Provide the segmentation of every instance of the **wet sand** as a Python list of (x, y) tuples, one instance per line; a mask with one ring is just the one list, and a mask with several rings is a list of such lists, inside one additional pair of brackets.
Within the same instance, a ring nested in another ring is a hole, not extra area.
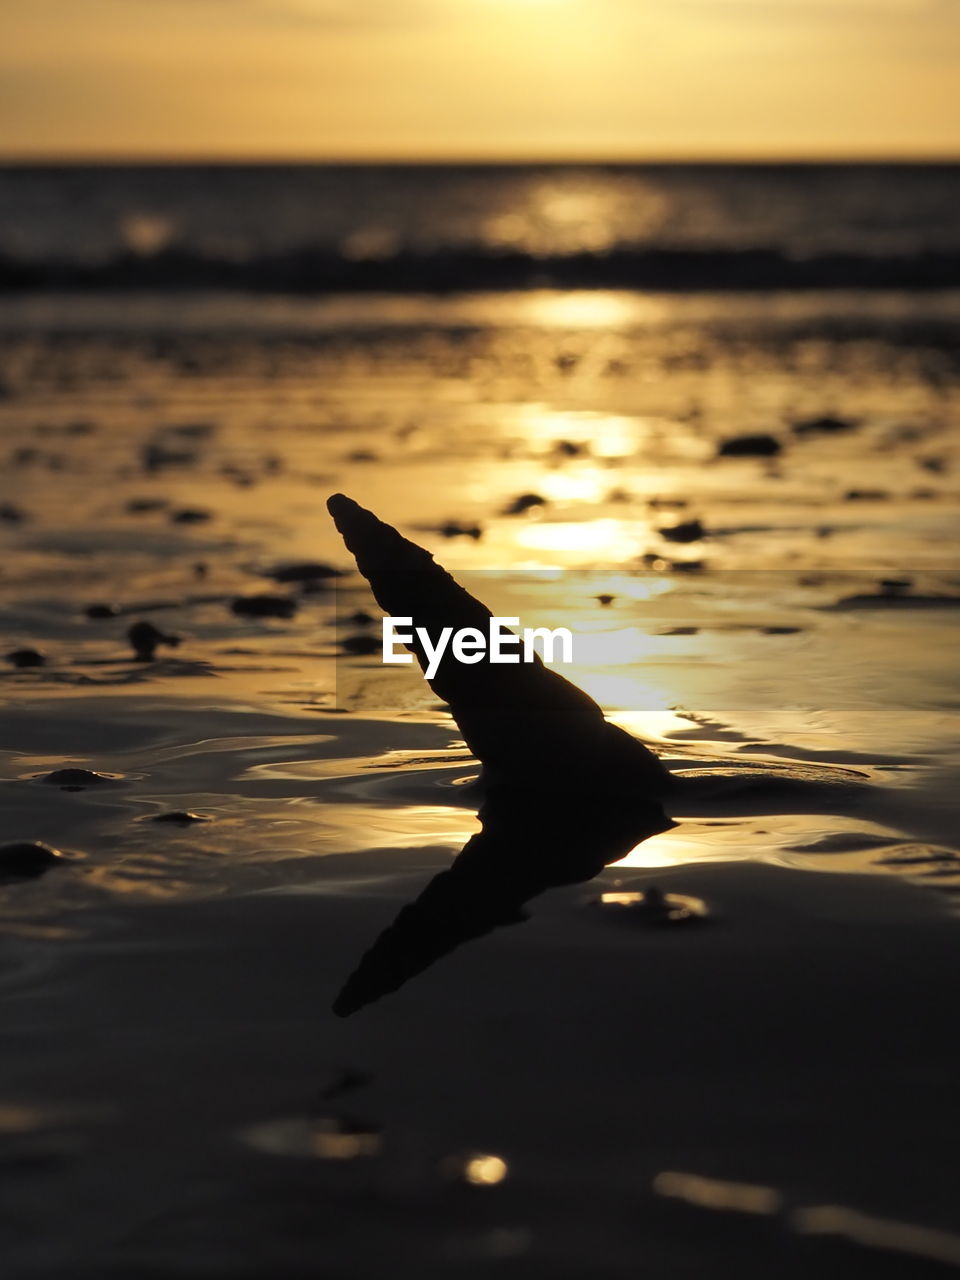
[[(955, 815), (958, 608), (955, 355), (936, 317), (833, 321), (775, 302), (678, 300), (643, 310), (611, 295), (571, 296), (520, 322), (508, 299), (445, 305), (434, 325), (379, 313), (350, 327), (264, 302), (245, 311), (247, 329), (191, 330), (190, 315), (117, 327), (64, 300), (55, 325), (3, 303), (3, 363), (0, 610), (5, 651), (42, 650), (42, 666), (2, 665), (2, 841), (44, 841), (65, 856), (46, 876), (0, 884), (3, 1064), (0, 1070), (1, 1239), (11, 1276), (407, 1274), (633, 1275), (642, 1261), (657, 1275), (919, 1274), (960, 1260), (951, 1173), (958, 1139), (952, 1006), (958, 872)], [(697, 779), (671, 829), (589, 884), (556, 889), (531, 903), (531, 919), (467, 944), (353, 1019), (334, 1019), (329, 1006), (363, 950), (476, 830), (475, 765), (430, 690), (342, 642), (368, 632), (371, 603), (322, 506), (335, 488), (354, 494), (436, 553), (478, 595), (533, 624), (572, 625), (589, 637), (572, 676), (676, 773)], [(592, 902), (603, 892), (651, 887), (704, 899), (712, 915), (701, 928), (650, 930)], [(126, 632), (143, 619), (181, 641), (139, 661)], [(717, 457), (724, 439), (770, 433), (778, 454)], [(346, 576), (286, 582), (277, 565), (322, 561)], [(251, 595), (294, 602), (286, 617), (234, 609)], [(101, 774), (77, 791), (43, 781), (61, 768)], [(687, 520), (702, 526), (688, 543), (665, 533)], [(153, 822), (183, 812), (209, 821)]]

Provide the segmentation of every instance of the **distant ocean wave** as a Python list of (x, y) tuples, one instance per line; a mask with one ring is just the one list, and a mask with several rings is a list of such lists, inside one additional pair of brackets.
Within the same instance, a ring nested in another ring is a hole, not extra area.
[(835, 252), (801, 257), (777, 248), (717, 249), (677, 248), (622, 249), (601, 253), (584, 252), (546, 256), (517, 252), (474, 249), (399, 252), (390, 256), (359, 259), (322, 247), (261, 254), (243, 259), (172, 247), (150, 254), (123, 252), (97, 262), (52, 258), (41, 260), (0, 256), (0, 291), (10, 294), (37, 291), (216, 290), (316, 295), (339, 293), (423, 293), (436, 294), (543, 289), (630, 289), (663, 292), (870, 289), (945, 290), (960, 287), (960, 250), (933, 250), (896, 256)]

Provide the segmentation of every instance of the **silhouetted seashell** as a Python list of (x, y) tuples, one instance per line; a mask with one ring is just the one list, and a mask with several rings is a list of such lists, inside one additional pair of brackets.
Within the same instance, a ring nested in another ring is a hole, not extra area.
[(661, 537), (668, 541), (679, 543), (687, 543), (699, 540), (705, 536), (706, 531), (699, 518), (669, 526), (666, 526), (658, 530)]
[(46, 662), (46, 655), (40, 650), (29, 648), (23, 648), (8, 652), (5, 656), (6, 661), (19, 669), (34, 668), (44, 666)]
[(87, 618), (93, 620), (103, 620), (118, 617), (121, 611), (117, 606), (107, 603), (95, 603), (87, 606), (84, 611)]
[(152, 822), (177, 825), (186, 825), (209, 822), (210, 818), (187, 811), (170, 811), (152, 817)]
[[(442, 658), (429, 683), (436, 696), (448, 704), (467, 745), (483, 766), (484, 800), (479, 814), (482, 830), (467, 843), (449, 869), (436, 876), (363, 955), (334, 1002), (334, 1013), (344, 1018), (393, 991), (467, 941), (526, 919), (524, 904), (547, 888), (587, 880), (623, 857), (643, 839), (672, 827), (660, 802), (673, 783), (659, 760), (641, 743), (605, 719), (597, 703), (538, 659), (530, 664), (463, 663)], [(327, 506), (381, 608), (389, 616), (413, 618), (413, 625), (434, 634), (439, 627), (487, 629), (491, 612), (463, 588), (428, 553), (344, 495), (334, 495)], [(421, 643), (407, 645), (423, 669), (427, 663)]]
[(835, 434), (852, 430), (859, 425), (857, 420), (840, 418), (828, 415), (794, 421), (792, 425), (793, 432), (798, 435)]
[(264, 575), (279, 583), (316, 582), (339, 578), (344, 572), (324, 562), (290, 562), (279, 564), (264, 571)]
[(346, 653), (359, 656), (377, 654), (382, 653), (382, 638), (368, 634), (357, 634), (344, 637), (340, 642), (341, 649)]
[(81, 768), (63, 768), (41, 776), (40, 779), (43, 783), (64, 788), (77, 789), (103, 784), (112, 780), (111, 776)]
[(15, 842), (0, 846), (0, 877), (33, 878), (40, 876), (62, 861), (62, 856), (58, 851), (47, 845), (40, 842)]
[(167, 634), (162, 632), (151, 623), (146, 621), (138, 621), (129, 628), (127, 634), (137, 660), (146, 662), (154, 660), (156, 649), (160, 646), (177, 647), (180, 643), (180, 637), (173, 634)]
[(727, 457), (750, 456), (765, 457), (774, 456), (780, 453), (782, 449), (782, 444), (777, 438), (769, 434), (760, 433), (731, 437), (721, 441), (717, 451), (718, 457)]
[(606, 607), (612, 604), (616, 598), (614, 595), (607, 593), (602, 593), (595, 597), (602, 607)]
[(509, 502), (503, 509), (502, 515), (517, 515), (522, 514), (532, 509), (546, 505), (547, 500), (537, 493), (524, 493)]
[(686, 895), (665, 893), (655, 886), (650, 886), (644, 891), (614, 891), (603, 893), (590, 906), (610, 914), (612, 918), (643, 927), (660, 927), (702, 923), (709, 914), (706, 904), (700, 899)]
[(238, 597), (233, 600), (230, 607), (234, 614), (241, 617), (260, 618), (291, 618), (296, 614), (298, 607), (295, 600), (285, 596), (253, 595)]

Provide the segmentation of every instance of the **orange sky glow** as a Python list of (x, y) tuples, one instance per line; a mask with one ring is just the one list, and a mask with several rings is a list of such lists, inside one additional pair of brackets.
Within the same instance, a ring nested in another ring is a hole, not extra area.
[(9, 158), (524, 159), (960, 157), (960, 0), (83, 0), (32, 0), (0, 10), (0, 151)]

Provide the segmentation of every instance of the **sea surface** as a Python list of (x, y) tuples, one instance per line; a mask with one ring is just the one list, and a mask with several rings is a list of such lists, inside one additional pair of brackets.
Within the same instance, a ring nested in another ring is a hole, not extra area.
[[(201, 1227), (134, 1226), (145, 1187), (165, 1183), (197, 1132), (218, 1143), (237, 1116), (166, 1112), (146, 1165), (136, 1136), (158, 1041), (134, 1011), (108, 1095), (98, 1091), (102, 1058), (78, 1048), (107, 964), (173, 963), (172, 999), (187, 998), (207, 942), (166, 933), (153, 908), (222, 911), (223, 938), (249, 917), (259, 964), (281, 898), (341, 917), (394, 910), (476, 830), (476, 771), (447, 712), (419, 679), (356, 649), (377, 629), (374, 607), (324, 509), (328, 494), (344, 491), (424, 545), (499, 613), (573, 629), (579, 640), (570, 676), (679, 772), (717, 777), (719, 800), (686, 813), (608, 874), (627, 886), (701, 867), (767, 866), (792, 869), (836, 923), (856, 922), (859, 884), (897, 883), (950, 911), (960, 879), (957, 815), (960, 538), (960, 169), (951, 166), (209, 167), (6, 168), (0, 172), (0, 633), (3, 651), (42, 650), (43, 666), (0, 665), (0, 794), (4, 841), (47, 841), (67, 859), (41, 879), (0, 885), (0, 984), (11, 1006), (14, 1063), (0, 1091), (0, 1130), (28, 1161), (52, 1151), (48, 1202), (69, 1198), (62, 1245), (37, 1205), (3, 1229), (19, 1274), (112, 1275), (156, 1256), (236, 1275), (249, 1240), (220, 1252)], [(533, 1163), (514, 1223), (484, 1218), (462, 1270), (538, 1257), (543, 1199), (563, 1176)], [(444, 994), (448, 962), (385, 1002), (419, 1025), (507, 973), (467, 971), (468, 992)], [(411, 1224), (381, 1188), (376, 1210), (386, 1242), (416, 1237), (421, 1274), (443, 1274), (447, 1236), (428, 1213)], [(546, 916), (558, 956), (567, 930), (585, 956), (611, 945), (588, 886)], [(628, 1175), (609, 1132), (595, 1149), (584, 1131), (582, 1179), (563, 1191), (593, 1208)], [(327, 969), (310, 974), (318, 1020), (369, 937), (334, 922), (321, 945), (344, 935)], [(904, 1181), (878, 1192), (866, 1161), (851, 1164), (845, 1202), (923, 1219)], [(97, 1151), (106, 1113), (131, 1175), (71, 1184), (74, 1146)], [(254, 980), (238, 949), (219, 955), (211, 1014), (221, 988), (237, 1008), (216, 1049), (228, 1063), (244, 1032), (234, 983)], [(251, 1110), (258, 1159), (317, 1152), (317, 1138)], [(626, 1244), (604, 1252), (589, 1233), (564, 1245), (575, 1274), (626, 1274), (636, 1259)], [(294, 1079), (291, 1055), (260, 1022), (259, 1048), (238, 1048), (250, 1081)], [(498, 1023), (492, 987), (482, 1034), (508, 1061), (521, 1013)], [(178, 641), (137, 662), (127, 632), (142, 620)], [(681, 1169), (734, 1177), (716, 1149), (686, 1143)], [(311, 560), (344, 575), (286, 582), (277, 568)], [(456, 1139), (512, 1158), (506, 1128), (492, 1145), (479, 1122)], [(793, 1186), (771, 1153), (739, 1177)], [(235, 601), (268, 594), (289, 616), (249, 617)], [(377, 1274), (380, 1256), (351, 1271), (347, 1241), (325, 1259), (344, 1274)], [(184, 1072), (195, 1024), (166, 1029)], [(539, 1151), (565, 1105), (559, 1093), (530, 1142)], [(61, 768), (99, 773), (75, 789), (47, 779)], [(110, 1200), (130, 1233), (117, 1253), (108, 1229)], [(99, 1005), (91, 1023), (108, 1053), (111, 1011)], [(362, 1038), (329, 1050), (327, 1069), (360, 1050)], [(290, 1248), (282, 1275), (319, 1255)], [(928, 1215), (937, 1228), (957, 1227), (945, 1203)], [(206, 821), (155, 823), (182, 810)], [(735, 1274), (752, 1275), (748, 1240)], [(166, 1151), (182, 1120), (184, 1149)], [(155, 1090), (175, 1087), (158, 1064)]]

